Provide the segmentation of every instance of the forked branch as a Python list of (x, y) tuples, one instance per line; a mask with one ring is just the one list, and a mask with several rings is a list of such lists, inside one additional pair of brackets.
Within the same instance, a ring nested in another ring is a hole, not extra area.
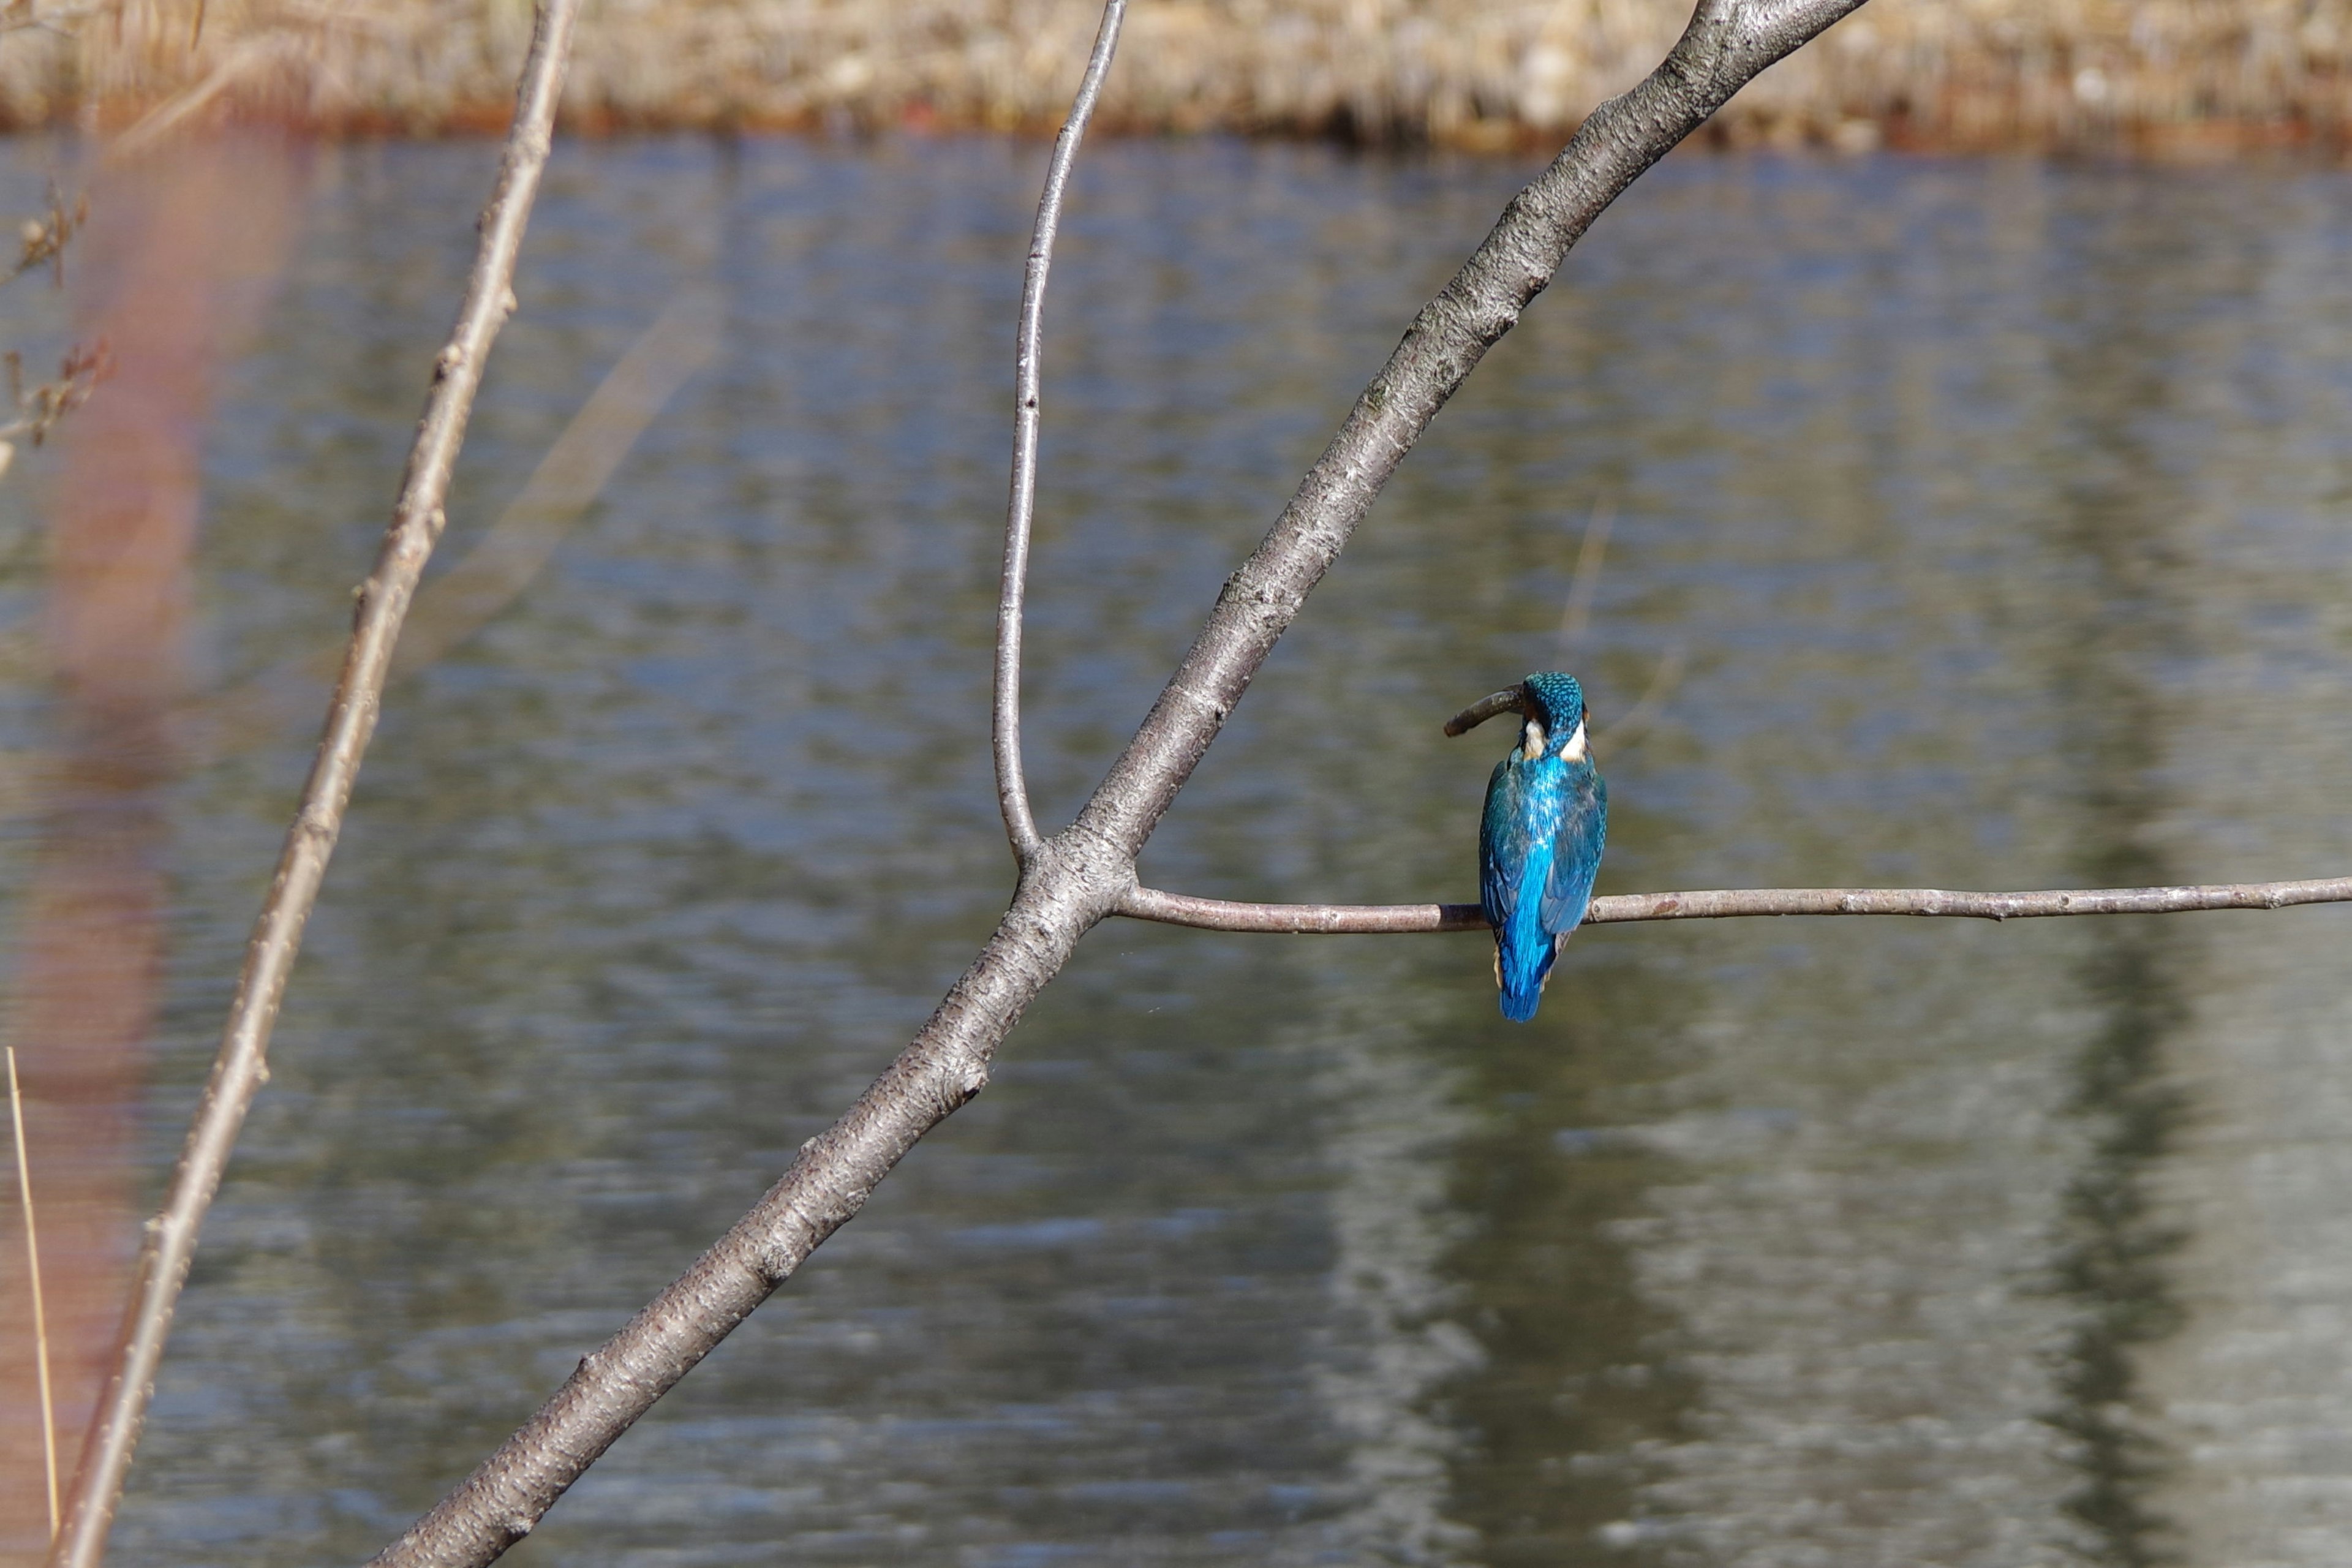
[[(845, 1224), (913, 1144), (987, 1084), (995, 1047), (1091, 928), (1132, 891), (1136, 856), (1273, 647), (1422, 432), (1613, 199), (1764, 68), (1857, 7), (1863, 0), (1704, 0), (1666, 61), (1626, 94), (1598, 107), (1555, 162), (1520, 194), (1445, 289), (1420, 313), (1256, 551), (1228, 583), (1195, 642), (1127, 749), (1069, 829), (1031, 841), (1012, 904), (994, 933), (915, 1038), (838, 1122), (804, 1144), (786, 1173), (731, 1230), (577, 1369), (544, 1406), (427, 1515), (374, 1561), (381, 1565), (485, 1565), (520, 1539), (599, 1456)], [(1016, 725), (1006, 725), (1008, 677), (1018, 677), (1019, 575), (1008, 570), (1005, 597), (1017, 639), (999, 650), (996, 740), (1000, 785), (1020, 784)], [(1018, 849), (1026, 797), (1004, 791), (1006, 823)], [(1026, 550), (1026, 532), (1008, 535), (1008, 564)]]
[[(1748, 889), (1605, 896), (1593, 899), (1581, 923), (1601, 924), (1666, 920), (1808, 915), (1896, 915), (2004, 920), (2078, 915), (2272, 909), (2352, 900), (2352, 877), (2271, 882), (2116, 889), (1985, 892), (1920, 889)], [(1440, 932), (1488, 929), (1477, 904), (1353, 905), (1233, 901), (1171, 893), (1138, 885), (1124, 894), (1114, 912), (1129, 918), (1195, 928), (1242, 932), (1302, 934), (1392, 934)], [(1443, 732), (1455, 738), (1502, 714), (1523, 710), (1523, 689), (1516, 684), (1485, 697), (1446, 720)]]
[(147, 1229), (114, 1370), (84, 1448), (65, 1529), (51, 1554), (53, 1568), (98, 1568), (152, 1394), (155, 1373), (202, 1225), (252, 1099), (265, 1076), (268, 1037), (372, 732), (400, 626), (444, 522), (444, 501), (492, 341), (515, 306), (511, 285), (523, 233), (547, 158), (579, 0), (542, 0), (495, 191), (482, 216), (478, 252), (456, 326), (435, 363), (433, 384), (376, 567), (361, 588), (353, 631), (319, 749), (251, 939), (218, 1056), (162, 1211)]

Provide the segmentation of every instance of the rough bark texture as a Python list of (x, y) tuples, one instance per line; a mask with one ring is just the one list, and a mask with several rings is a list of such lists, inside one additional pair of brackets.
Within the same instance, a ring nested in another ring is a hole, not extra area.
[(1704, 0), (1668, 59), (1632, 91), (1598, 108), (1549, 169), (1509, 204), (1496, 226), (1445, 289), (1421, 312), (1258, 549), (1224, 588), (1195, 644), (1077, 821), (1025, 858), (1016, 895), (1000, 927), (914, 1040), (838, 1123), (807, 1143), (782, 1180), (685, 1274), (582, 1364), (552, 1399), (436, 1507), (373, 1561), (404, 1568), (488, 1563), (522, 1537), (589, 1465), (851, 1216), (912, 1144), (985, 1086), (995, 1047), (1091, 925), (1113, 911), (1134, 887), (1134, 858), (1265, 658), (1421, 432), (1554, 272), (1598, 213), (1758, 73), (1857, 7), (1863, 0)]
[(1660, 67), (1627, 93), (1599, 107), (1547, 170), (1513, 198), (1486, 238), (1441, 293), (1423, 309), (1389, 360), (1362, 395), (1265, 541), (1228, 583), (1210, 618), (1129, 747), (1083, 812), (1075, 829), (1133, 856), (1155, 826), (1268, 655), (1414, 442), (1495, 342), (1509, 331), (1601, 210), (1760, 70), (1856, 8), (1862, 0), (1821, 0), (1765, 5), (1704, 0), (1681, 39)]
[(437, 1507), (373, 1561), (380, 1565), (488, 1563), (529, 1532), (550, 1505), (628, 1427), (781, 1285), (824, 1240), (856, 1215), (881, 1180), (922, 1136), (985, 1087), (995, 1048), (1028, 1004), (1066, 961), (1080, 936), (1109, 910), (1126, 885), (1116, 864), (1108, 876), (1092, 871), (1049, 839), (1034, 856), (999, 928), (908, 1047), (836, 1123), (804, 1144), (783, 1177), (684, 1274), (581, 1364), (552, 1398)]
[(222, 1045), (162, 1213), (150, 1224), (127, 1313), (117, 1365), (85, 1444), (65, 1529), (53, 1546), (50, 1562), (64, 1568), (97, 1568), (143, 1421), (178, 1296), (194, 1257), (198, 1232), (254, 1095), (264, 1079), (269, 1035), (374, 724), (399, 628), (445, 521), (443, 503), (492, 342), (515, 305), (511, 284), (524, 229), (547, 157), (579, 0), (543, 0), (497, 187), (482, 218), (479, 247), (457, 321), (435, 363), (435, 378), (378, 562), (361, 591), (352, 634), (318, 753), (253, 932)]

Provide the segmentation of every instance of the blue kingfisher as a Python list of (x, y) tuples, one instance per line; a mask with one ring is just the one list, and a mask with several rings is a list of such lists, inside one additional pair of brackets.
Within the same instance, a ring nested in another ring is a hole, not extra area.
[(1518, 746), (1494, 769), (1486, 795), (1479, 837), (1481, 901), (1496, 942), (1495, 971), (1503, 1015), (1518, 1023), (1532, 1020), (1559, 949), (1585, 915), (1604, 847), (1608, 793), (1591, 755), (1583, 696), (1579, 681), (1565, 673), (1542, 672), (1484, 700), (1449, 722), (1446, 732), (1456, 735), (1498, 713), (1516, 710), (1523, 715)]

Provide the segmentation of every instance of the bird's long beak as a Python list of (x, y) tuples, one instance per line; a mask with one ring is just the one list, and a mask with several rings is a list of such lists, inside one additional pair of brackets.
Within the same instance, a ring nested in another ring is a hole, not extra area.
[(1528, 706), (1524, 683), (1493, 693), (1457, 713), (1444, 724), (1444, 733), (1449, 737), (1459, 737), (1492, 718), (1507, 712), (1525, 712)]

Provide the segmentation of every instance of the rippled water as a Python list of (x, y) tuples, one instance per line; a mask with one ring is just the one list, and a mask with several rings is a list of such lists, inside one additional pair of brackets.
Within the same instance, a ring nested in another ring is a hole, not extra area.
[[(515, 1558), (519, 1563), (1736, 1564), (2339, 1563), (2352, 1558), (2352, 999), (2346, 910), (2056, 921), (1760, 921), (1602, 928), (1577, 939), (1533, 1027), (1501, 1021), (1479, 938), (1245, 938), (1118, 923), (1098, 931), (1006, 1046), (997, 1084), (919, 1150), (856, 1223), (592, 1473)], [(1011, 880), (988, 782), (984, 721), (1013, 317), (1038, 145), (673, 142), (563, 149), (456, 492), (447, 553), (478, 539), (597, 381), (671, 298), (717, 290), (722, 342), (516, 604), (394, 694), (173, 1346), (117, 1551), (152, 1564), (352, 1561), (403, 1527), (747, 1205), (896, 1050), (988, 931)], [(1616, 809), (1601, 889), (1860, 883), (2005, 888), (2327, 875), (2352, 865), (2345, 702), (2352, 643), (2352, 179), (2334, 173), (1689, 156), (1625, 197), (1416, 451), (1148, 851), (1150, 879), (1203, 894), (1373, 901), (1470, 897), (1475, 813), (1501, 735), (1443, 741), (1446, 713), (1532, 667), (1584, 672), (1604, 723), (1659, 688), (1655, 727), (1601, 753)], [(1201, 142), (1103, 145), (1080, 174), (1053, 300), (1028, 742), (1045, 816), (1074, 809), (1353, 394), (1528, 169)], [(202, 679), (230, 687), (337, 642), (466, 260), (489, 148), (361, 145), (302, 154), (308, 204), (285, 278), (218, 406), (195, 582)], [(174, 1150), (316, 718), (315, 679), (268, 736), (216, 744), (166, 787), (167, 999), (145, 1100), (144, 1154), (158, 1173)], [(1560, 649), (1572, 566), (1596, 506), (1614, 516), (1585, 635)], [(21, 681), (5, 707), (10, 745), (43, 745), (53, 707)], [(42, 568), (18, 560), (6, 603), (37, 615)]]

